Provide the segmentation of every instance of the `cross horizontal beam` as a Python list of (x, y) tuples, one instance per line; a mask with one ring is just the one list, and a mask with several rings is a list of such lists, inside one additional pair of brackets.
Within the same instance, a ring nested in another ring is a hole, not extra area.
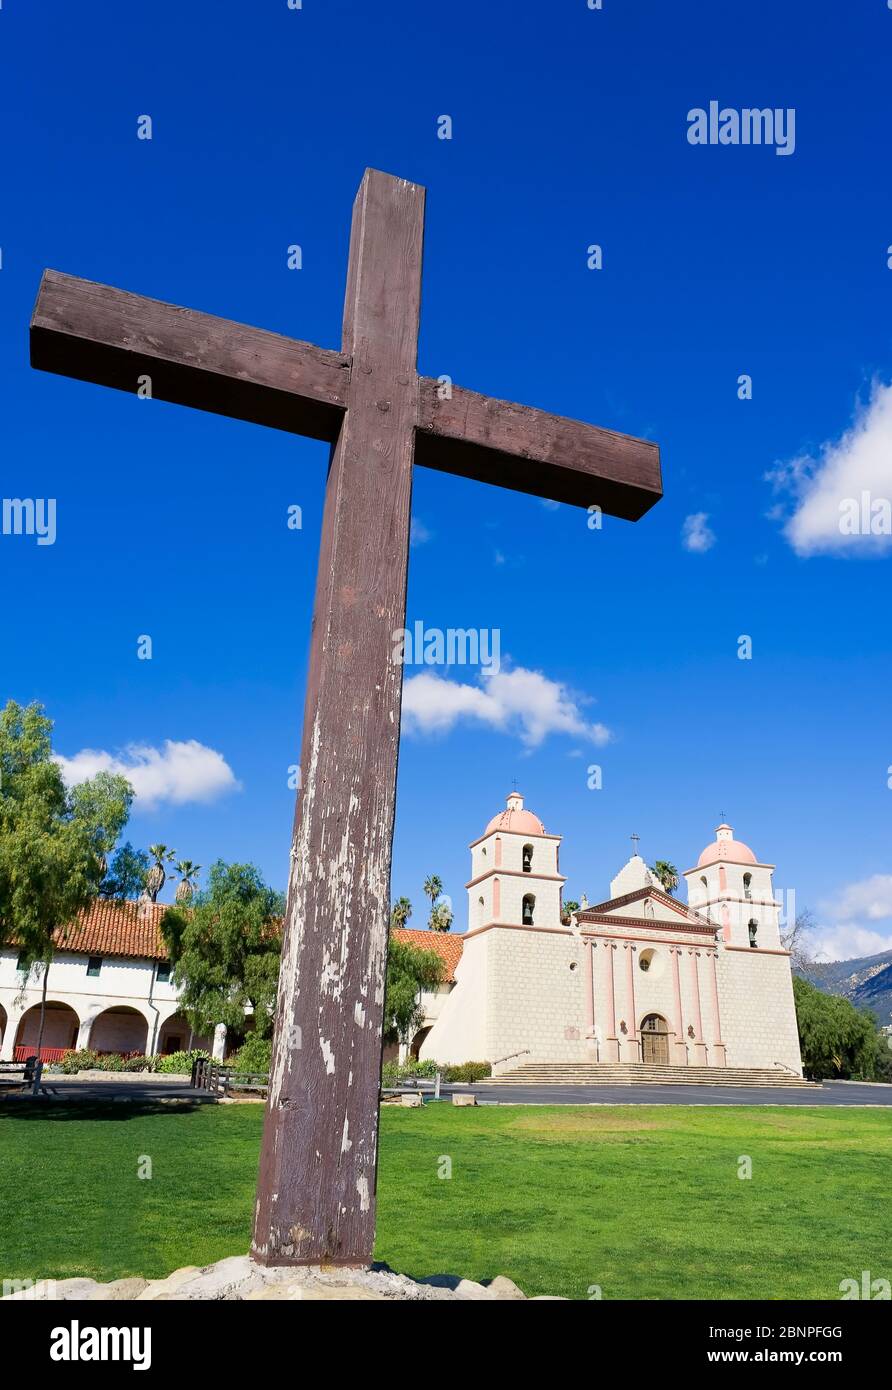
[[(43, 370), (135, 393), (140, 376), (150, 376), (152, 397), (335, 443), (348, 402), (351, 356), (236, 322), (140, 296), (49, 269), (44, 273), (31, 323), (31, 364)], [(415, 464), (581, 507), (597, 504), (603, 511), (632, 521), (639, 518), (662, 497), (660, 456), (657, 444), (453, 386), (445, 391), (436, 379), (417, 378)]]
[(297, 340), (47, 269), (43, 275), (31, 323), (31, 364), (36, 368), (136, 394), (139, 376), (150, 376), (152, 397), (328, 441), (335, 440), (346, 405), (350, 371), (349, 357)]
[(586, 507), (597, 503), (606, 513), (636, 521), (662, 497), (660, 454), (656, 444), (532, 408), (492, 398), (455, 386), (443, 400), (439, 383), (429, 378), (419, 379), (419, 408), (415, 463), (560, 502)]

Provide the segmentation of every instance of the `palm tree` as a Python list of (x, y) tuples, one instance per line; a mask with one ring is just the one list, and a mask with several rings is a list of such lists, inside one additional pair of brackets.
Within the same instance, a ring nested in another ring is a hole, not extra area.
[(410, 900), (405, 897), (401, 897), (392, 905), (390, 924), (392, 928), (404, 928), (407, 921), (412, 914), (412, 906)]
[(197, 876), (202, 866), (198, 865), (187, 859), (176, 862), (176, 867), (182, 876), (177, 886), (175, 894), (175, 901), (182, 904), (188, 902), (191, 898), (197, 885)]
[(450, 930), (453, 919), (453, 912), (448, 903), (444, 902), (432, 906), (429, 924), (431, 930), (442, 932), (446, 932)]
[(568, 924), (572, 915), (579, 911), (579, 903), (574, 900), (567, 900), (562, 905), (561, 919), (564, 924)]
[(679, 882), (679, 875), (675, 866), (667, 861), (657, 860), (652, 867), (652, 871), (659, 880), (665, 892), (672, 895)]
[(434, 928), (435, 905), (437, 898), (441, 895), (443, 887), (442, 880), (436, 875), (429, 875), (423, 885), (423, 892), (431, 899), (431, 911), (429, 919), (429, 927)]
[(154, 861), (147, 874), (145, 890), (151, 903), (155, 903), (159, 894), (163, 888), (167, 877), (164, 865), (175, 860), (175, 851), (163, 844), (149, 845), (149, 852), (152, 856)]

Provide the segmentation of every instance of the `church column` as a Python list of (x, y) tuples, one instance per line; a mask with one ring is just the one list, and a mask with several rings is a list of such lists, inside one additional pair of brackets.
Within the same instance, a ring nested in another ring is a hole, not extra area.
[(685, 1038), (681, 996), (680, 975), (680, 961), (681, 947), (670, 947), (670, 955), (672, 963), (673, 986), (676, 1024), (674, 1061), (676, 1065), (687, 1065), (687, 1050)]
[(7, 1015), (6, 1027), (4, 1032), (0, 1049), (0, 1061), (9, 1062), (13, 1061), (14, 1048), (19, 1026), (23, 1015), (26, 1010), (21, 1007), (17, 1009), (10, 1006)]
[(721, 1039), (721, 1027), (717, 973), (717, 950), (709, 953), (710, 965), (710, 979), (713, 1015), (713, 1053), (712, 1064), (716, 1066), (727, 1066), (726, 1046)]
[(583, 941), (585, 968), (585, 978), (583, 988), (585, 999), (585, 1031), (584, 1035), (586, 1058), (594, 1062), (598, 1060), (595, 1025), (594, 984), (594, 943), (590, 941)]
[(690, 949), (689, 954), (691, 965), (691, 983), (693, 992), (695, 1037), (693, 1061), (695, 1065), (707, 1065), (707, 1049), (703, 1039), (702, 1017), (697, 960), (699, 953), (694, 949)]
[(627, 1004), (630, 1016), (627, 1021), (629, 1031), (626, 1043), (627, 1060), (631, 1062), (637, 1062), (641, 1060), (636, 1023), (636, 1006), (634, 984), (635, 948), (630, 942), (626, 942), (623, 947), (626, 954), (626, 982)]
[(586, 1022), (586, 1037), (591, 1038), (594, 1033), (594, 971), (593, 960), (594, 948), (592, 942), (584, 942), (586, 969), (585, 1000)]
[(605, 946), (607, 957), (607, 1024), (608, 1032), (605, 1042), (605, 1061), (612, 1062), (619, 1061), (619, 1041), (617, 1037), (616, 1024), (614, 957), (615, 946), (612, 941), (606, 941)]

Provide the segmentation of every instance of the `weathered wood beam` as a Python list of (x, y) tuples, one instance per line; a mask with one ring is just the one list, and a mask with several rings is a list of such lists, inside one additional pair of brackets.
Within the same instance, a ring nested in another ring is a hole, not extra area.
[(351, 361), (344, 355), (259, 329), (49, 270), (45, 270), (31, 322), (31, 364), (43, 370), (136, 393), (140, 376), (150, 376), (152, 397), (332, 442), (336, 439), (346, 403)]
[(394, 634), (405, 626), (425, 190), (407, 181), (367, 169), (354, 207), (342, 346), (355, 362), (348, 409), (332, 456), (326, 492), (306, 694), (299, 793), (285, 918), (269, 1094), (261, 1153), (252, 1251), (263, 1264), (368, 1264), (374, 1239), (378, 1107), (402, 674), (394, 655)]
[(420, 378), (415, 460), (417, 464), (581, 507), (598, 505), (605, 513), (636, 521), (663, 496), (659, 445), (531, 408), (495, 399), (453, 386), (450, 399), (441, 399), (437, 380)]

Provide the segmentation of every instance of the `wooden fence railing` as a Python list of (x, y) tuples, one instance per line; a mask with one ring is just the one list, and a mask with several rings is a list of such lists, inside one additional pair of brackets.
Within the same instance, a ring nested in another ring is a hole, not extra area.
[(27, 1089), (31, 1086), (36, 1092), (40, 1086), (43, 1064), (33, 1053), (26, 1058), (17, 1061), (0, 1063), (0, 1084), (5, 1088)]
[(248, 1091), (266, 1095), (268, 1087), (268, 1073), (241, 1072), (211, 1060), (200, 1058), (193, 1063), (191, 1078), (191, 1086), (225, 1097), (233, 1092)]

